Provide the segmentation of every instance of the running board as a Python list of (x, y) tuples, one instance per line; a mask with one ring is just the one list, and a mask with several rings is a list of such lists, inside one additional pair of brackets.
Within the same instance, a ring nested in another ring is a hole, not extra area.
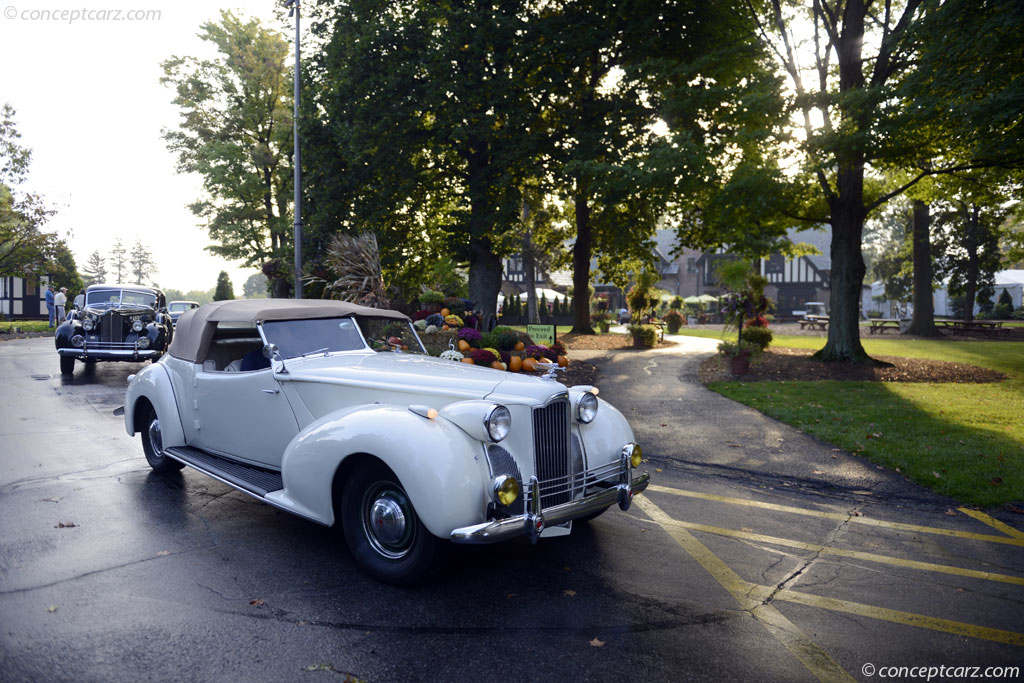
[(263, 499), (268, 493), (284, 489), (281, 473), (244, 464), (191, 447), (168, 447), (163, 453), (181, 462), (222, 482)]

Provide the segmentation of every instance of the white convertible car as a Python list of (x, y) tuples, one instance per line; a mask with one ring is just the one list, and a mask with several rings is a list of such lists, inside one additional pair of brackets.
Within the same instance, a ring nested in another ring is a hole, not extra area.
[(566, 387), (551, 379), (516, 374), (427, 356), (408, 317), (400, 313), (332, 301), (266, 299), (216, 302), (182, 314), (167, 354), (129, 379), (124, 419), (129, 436), (139, 432), (151, 468), (166, 473), (187, 465), (274, 506), (327, 526), (339, 523), (356, 562), (371, 575), (389, 583), (411, 583), (423, 577), (435, 563), (441, 541), (484, 544), (524, 535), (531, 539), (568, 534), (573, 520), (590, 520), (614, 504), (627, 510), (632, 496), (648, 487), (649, 475), (634, 473), (642, 458), (626, 419), (590, 386)]

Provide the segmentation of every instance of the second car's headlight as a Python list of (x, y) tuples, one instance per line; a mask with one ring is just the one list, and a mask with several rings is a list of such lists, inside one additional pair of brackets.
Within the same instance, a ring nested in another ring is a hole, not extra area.
[(140, 332), (144, 329), (144, 324), (142, 320), (135, 320), (132, 324), (132, 330), (136, 332)]
[(588, 391), (581, 394), (576, 402), (577, 408), (577, 419), (582, 423), (586, 424), (592, 422), (595, 418), (598, 411), (599, 403), (597, 397), (592, 393)]
[(495, 405), (488, 413), (484, 420), (484, 426), (491, 440), (495, 442), (499, 442), (507, 436), (510, 430), (511, 424), (511, 416), (509, 411), (504, 405)]
[(85, 318), (82, 323), (82, 326), (85, 331), (92, 331), (95, 326), (95, 321), (91, 318)]

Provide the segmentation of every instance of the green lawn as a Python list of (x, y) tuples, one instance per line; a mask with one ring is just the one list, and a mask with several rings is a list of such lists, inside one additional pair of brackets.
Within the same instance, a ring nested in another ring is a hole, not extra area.
[[(998, 370), (1009, 377), (1003, 382), (984, 384), (947, 384), (874, 382), (715, 382), (710, 388), (817, 437), (893, 469), (930, 488), (970, 505), (991, 506), (1024, 501), (1024, 342), (957, 341), (885, 339), (861, 339), (868, 354), (935, 359), (967, 363)], [(772, 345), (818, 350), (824, 345), (824, 338), (779, 334)], [(697, 336), (721, 337), (721, 333), (693, 330)]]
[(17, 321), (12, 321), (0, 322), (0, 330), (8, 332), (15, 328), (25, 332), (43, 332), (52, 331), (48, 326), (48, 321), (30, 320), (21, 320)]

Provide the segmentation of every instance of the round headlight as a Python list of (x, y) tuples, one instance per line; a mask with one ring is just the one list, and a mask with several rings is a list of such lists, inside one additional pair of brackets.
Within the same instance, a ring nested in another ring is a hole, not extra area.
[(85, 331), (92, 331), (95, 326), (93, 319), (89, 318), (85, 318), (82, 323), (82, 326)]
[(515, 478), (504, 475), (499, 475), (493, 479), (493, 489), (495, 501), (504, 506), (509, 506), (518, 499), (520, 491), (518, 482)]
[(136, 332), (140, 332), (143, 330), (144, 326), (143, 322), (140, 320), (135, 320), (132, 324), (132, 330)]
[(577, 419), (582, 423), (586, 424), (592, 422), (595, 418), (597, 414), (599, 405), (598, 398), (588, 391), (581, 394), (577, 400)]
[(82, 335), (74, 335), (71, 340), (72, 345), (78, 348), (83, 348), (85, 340)]
[(510, 430), (511, 424), (511, 416), (509, 411), (504, 405), (495, 405), (488, 413), (484, 420), (484, 425), (487, 432), (492, 441), (499, 442), (507, 436)]
[(144, 349), (150, 347), (150, 338), (143, 336), (138, 339), (136, 343), (138, 348)]

